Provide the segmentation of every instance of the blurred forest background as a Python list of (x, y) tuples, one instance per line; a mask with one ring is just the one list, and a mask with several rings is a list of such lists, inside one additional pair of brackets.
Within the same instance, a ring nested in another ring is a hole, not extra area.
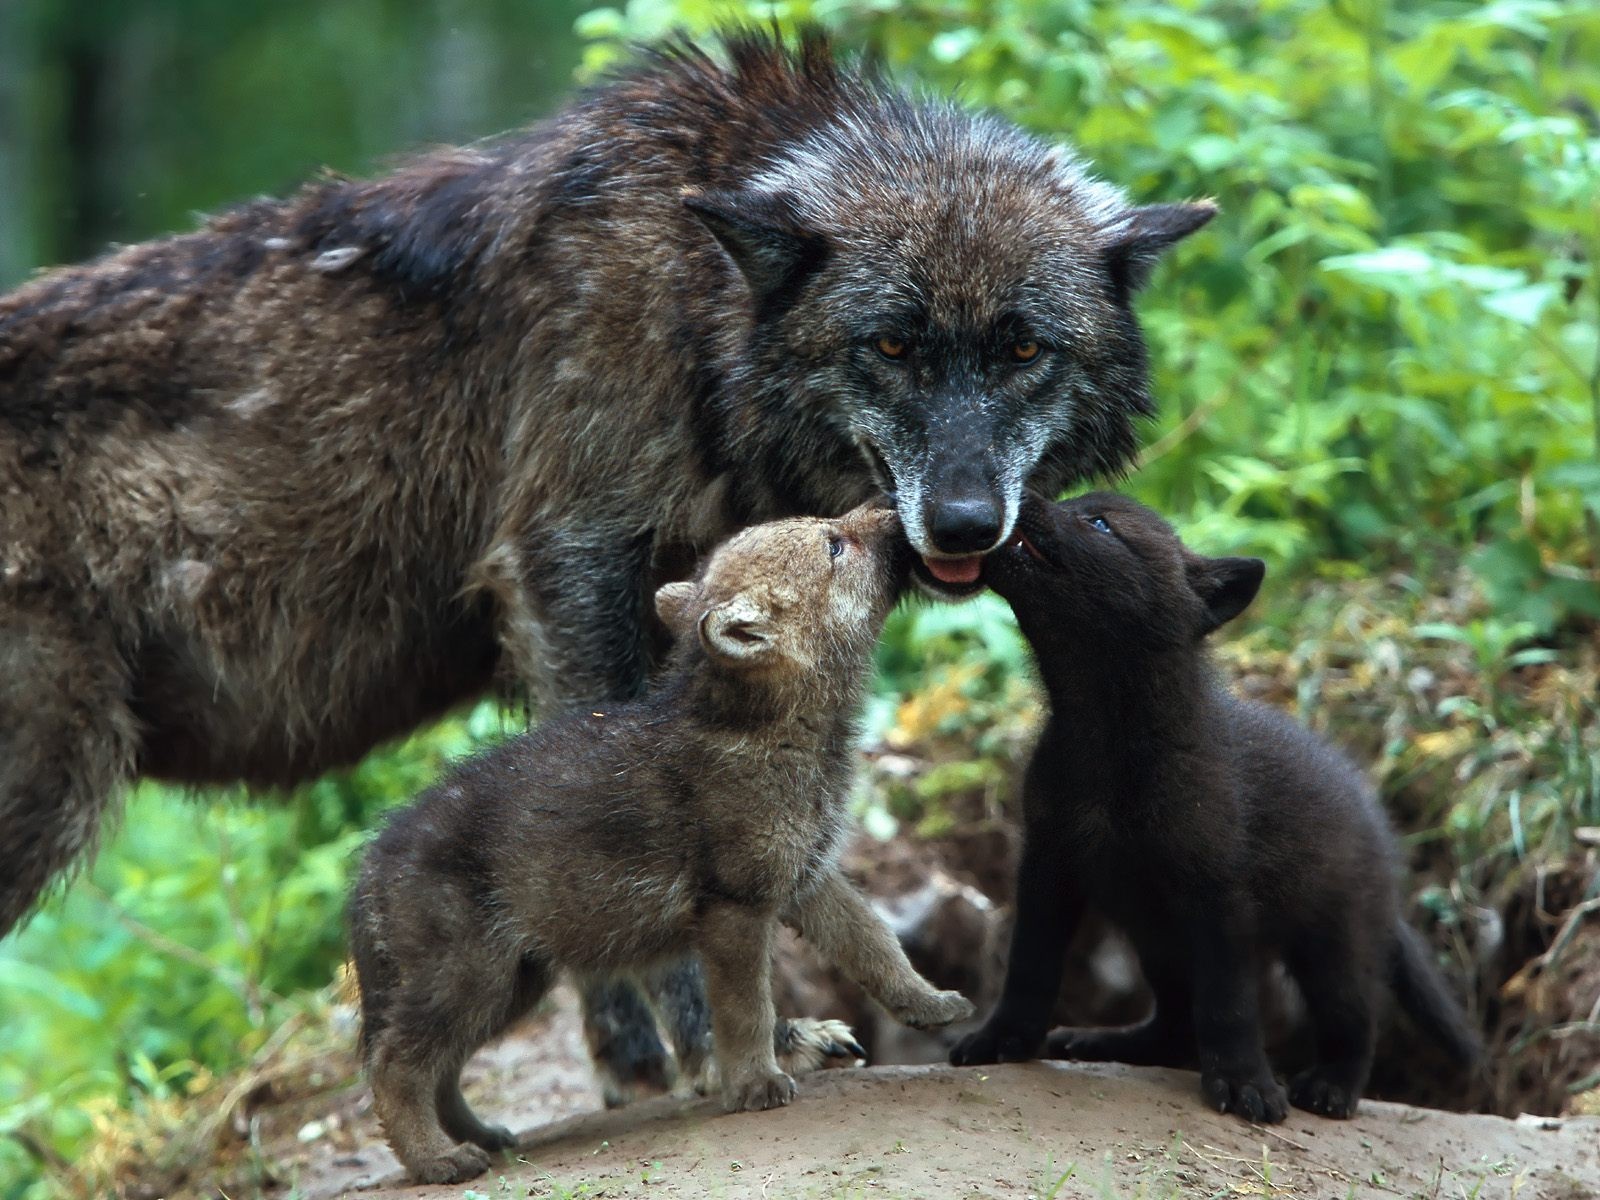
[[(1223, 215), (1175, 254), (1142, 300), (1162, 409), (1129, 489), (1171, 515), (1199, 548), (1266, 557), (1270, 588), (1225, 641), (1225, 659), (1255, 693), (1278, 699), (1368, 763), (1412, 849), (1417, 918), (1449, 954), (1507, 1068), (1493, 1106), (1584, 1107), (1600, 1097), (1600, 939), (1595, 939), (1600, 791), (1600, 7), (1552, 0), (1298, 0), (1120, 3), (1104, 0), (805, 0), (774, 4), (655, 0), (602, 9), (573, 0), (0, 0), (0, 287), (120, 242), (191, 228), (194, 212), (289, 189), (323, 167), (362, 174), (427, 143), (473, 139), (533, 119), (624, 55), (623, 41), (740, 17), (820, 20), (903, 76), (1002, 112), (1043, 136), (1069, 140), (1140, 201), (1215, 195)], [(229, 1073), (327, 1019), (343, 949), (342, 904), (353, 856), (381, 810), (424, 787), (445, 760), (503, 732), (509, 721), (486, 705), (268, 807), (141, 787), (95, 865), (0, 950), (0, 1200), (109, 1187), (128, 1156), (157, 1154), (171, 1133), (236, 1102)], [(938, 837), (966, 795), (1001, 793), (1035, 707), (1023, 650), (1003, 605), (988, 599), (959, 608), (903, 610), (886, 635), (867, 739), (917, 762), (911, 781), (863, 791), (869, 829)]]

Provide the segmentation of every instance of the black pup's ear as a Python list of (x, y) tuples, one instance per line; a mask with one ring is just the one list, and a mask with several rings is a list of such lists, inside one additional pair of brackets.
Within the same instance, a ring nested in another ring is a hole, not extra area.
[(1143, 286), (1160, 256), (1170, 246), (1201, 228), (1215, 216), (1218, 210), (1214, 202), (1207, 200), (1190, 203), (1166, 204), (1136, 208), (1124, 213), (1104, 251), (1106, 266), (1118, 295), (1125, 297)]
[(1240, 614), (1257, 595), (1265, 574), (1265, 563), (1259, 559), (1243, 557), (1208, 558), (1196, 556), (1188, 561), (1186, 569), (1190, 585), (1206, 607), (1207, 622), (1200, 632), (1204, 636)]
[(703, 223), (737, 265), (759, 303), (795, 285), (820, 263), (827, 249), (821, 237), (802, 227), (796, 217), (793, 201), (787, 194), (755, 191), (716, 191), (684, 195), (683, 204)]

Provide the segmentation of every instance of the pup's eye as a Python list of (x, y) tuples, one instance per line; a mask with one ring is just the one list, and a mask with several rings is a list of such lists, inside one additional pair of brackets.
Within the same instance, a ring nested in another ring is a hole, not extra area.
[(837, 536), (830, 536), (828, 540), (829, 553), (831, 559), (836, 559), (843, 553), (845, 546), (843, 539)]
[(1024, 338), (1018, 340), (1012, 344), (1010, 351), (1013, 361), (1022, 364), (1031, 363), (1038, 359), (1042, 351), (1041, 344), (1031, 339)]
[(874, 340), (873, 345), (879, 354), (890, 360), (902, 360), (907, 354), (909, 346), (905, 340), (889, 335), (881, 335)]
[(1112, 532), (1111, 528), (1104, 518), (1099, 516), (1089, 517), (1088, 522), (1092, 527), (1101, 532), (1108, 533)]

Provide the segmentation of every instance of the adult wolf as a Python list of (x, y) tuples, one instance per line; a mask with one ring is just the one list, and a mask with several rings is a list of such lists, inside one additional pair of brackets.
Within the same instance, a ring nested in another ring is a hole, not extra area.
[[(490, 143), (428, 154), (375, 181), (318, 180), (287, 200), (254, 202), (182, 234), (47, 274), (0, 300), (0, 894), (0, 933), (21, 919), (50, 880), (90, 848), (107, 807), (136, 774), (189, 783), (291, 784), (356, 759), (377, 743), (501, 682), (548, 709), (636, 694), (661, 642), (646, 607), (655, 582), (687, 575), (697, 556), (739, 525), (790, 514), (843, 512), (879, 488), (894, 493), (926, 587), (951, 593), (977, 587), (978, 557), (1008, 535), (1025, 481), (1046, 492), (1129, 461), (1133, 417), (1149, 409), (1144, 350), (1129, 300), (1159, 252), (1213, 215), (1207, 203), (1134, 207), (1075, 160), (997, 119), (911, 98), (866, 71), (840, 64), (815, 32), (791, 49), (768, 35), (728, 35), (721, 58), (684, 43), (656, 50), (546, 123)], [(635, 1082), (665, 1079), (664, 1057), (638, 996), (589, 997), (590, 1034), (618, 1098)]]

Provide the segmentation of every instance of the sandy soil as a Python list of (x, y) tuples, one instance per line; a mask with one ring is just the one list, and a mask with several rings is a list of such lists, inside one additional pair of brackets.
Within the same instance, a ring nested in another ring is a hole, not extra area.
[(309, 1123), (266, 1152), (304, 1200), (355, 1194), (364, 1200), (482, 1197), (818, 1198), (1141, 1197), (1294, 1196), (1568, 1200), (1600, 1196), (1600, 1118), (1513, 1121), (1367, 1102), (1356, 1120), (1338, 1123), (1296, 1112), (1277, 1129), (1253, 1127), (1201, 1107), (1195, 1077), (1184, 1072), (1046, 1063), (963, 1070), (931, 1065), (835, 1070), (804, 1079), (795, 1105), (769, 1113), (721, 1115), (712, 1102), (662, 1098), (609, 1114), (596, 1109), (572, 998), (563, 994), (555, 1010), (480, 1056), (468, 1068), (466, 1093), (484, 1115), (518, 1130), (522, 1144), (481, 1179), (455, 1187), (410, 1188), (379, 1139), (364, 1092), (353, 1091), (334, 1119)]

